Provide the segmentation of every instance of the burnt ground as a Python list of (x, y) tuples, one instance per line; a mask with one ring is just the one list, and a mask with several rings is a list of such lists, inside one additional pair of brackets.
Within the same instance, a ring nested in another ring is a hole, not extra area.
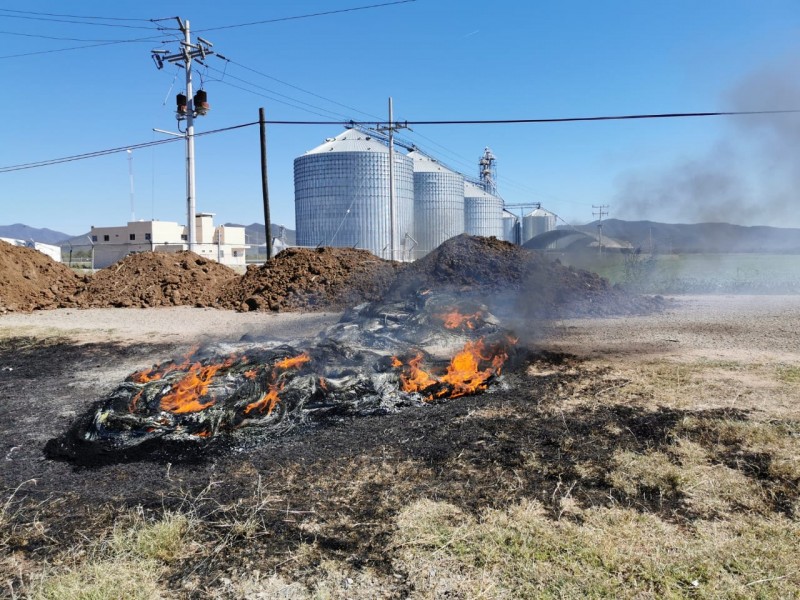
[[(119, 375), (184, 349), (164, 345), (72, 344), (67, 340), (12, 338), (0, 342), (0, 484), (5, 498), (19, 485), (7, 512), (18, 525), (8, 541), (9, 549), (37, 561), (112, 526), (116, 517), (139, 506), (148, 514), (189, 510), (211, 524), (200, 533), (205, 549), (171, 567), (169, 578), (177, 590), (186, 581), (195, 581), (195, 598), (233, 572), (282, 570), (291, 550), (314, 541), (322, 558), (343, 559), (356, 568), (371, 566), (381, 573), (392, 570), (385, 554), (394, 514), (420, 497), (447, 502), (471, 512), (532, 497), (560, 512), (558, 502), (565, 488), (582, 507), (617, 504), (655, 513), (671, 521), (688, 524), (695, 517), (679, 492), (654, 491), (627, 497), (604, 477), (615, 450), (654, 451), (670, 444), (670, 431), (688, 415), (703, 422), (724, 418), (729, 422), (746, 419), (747, 411), (734, 409), (687, 410), (596, 402), (573, 410), (564, 399), (600, 399), (605, 391), (625, 384), (605, 367), (590, 366), (572, 355), (532, 350), (505, 376), (505, 389), (409, 409), (394, 414), (359, 418), (261, 441), (258, 445), (187, 454), (186, 460), (170, 462), (170, 456), (97, 467), (76, 467), (69, 463), (44, 459), (45, 442), (63, 432), (77, 415), (118, 383)], [(743, 455), (735, 445), (721, 447), (702, 439), (702, 426), (696, 428), (697, 442), (715, 450), (721, 463), (738, 465), (746, 475), (770, 486), (768, 457)], [(247, 505), (258, 505), (263, 534), (253, 537), (236, 527)], [(776, 487), (771, 495), (775, 512), (791, 514), (791, 501)], [(223, 556), (210, 550), (224, 538), (228, 543)]]

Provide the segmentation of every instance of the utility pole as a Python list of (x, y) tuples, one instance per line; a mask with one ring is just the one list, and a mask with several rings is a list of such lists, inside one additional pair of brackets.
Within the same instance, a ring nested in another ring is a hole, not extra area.
[(188, 246), (190, 251), (194, 251), (196, 242), (196, 217), (194, 134), (194, 116), (205, 116), (210, 109), (205, 91), (201, 89), (195, 94), (193, 93), (192, 68), (194, 60), (204, 65), (203, 59), (215, 53), (211, 49), (212, 43), (198, 36), (196, 45), (191, 43), (190, 21), (175, 17), (184, 36), (181, 49), (173, 53), (166, 50), (151, 50), (152, 57), (158, 69), (162, 69), (165, 61), (185, 68), (186, 94), (178, 94), (176, 98), (177, 104), (177, 120), (186, 120), (186, 129), (183, 135), (186, 141), (186, 181)]
[(593, 215), (599, 219), (598, 225), (599, 241), (598, 239), (599, 250), (599, 254), (602, 255), (602, 220), (603, 216), (608, 216), (608, 211), (609, 205), (592, 205), (592, 208), (597, 210), (595, 213), (593, 210)]
[(265, 110), (262, 106), (259, 110), (260, 137), (261, 157), (261, 169), (262, 191), (264, 213), (265, 225), (266, 251), (266, 255), (268, 262), (272, 257), (272, 245), (271, 226), (268, 185), (267, 166), (266, 124), (265, 115)]
[(389, 196), (390, 230), (390, 257), (392, 261), (396, 261), (396, 219), (395, 200), (394, 177), (394, 154), (393, 147), (394, 131), (398, 129), (408, 128), (406, 124), (400, 125), (395, 123), (393, 119), (393, 100), (389, 96), (388, 103), (388, 109), (389, 115), (387, 127), (377, 127), (377, 131), (388, 131), (389, 145)]
[(128, 148), (127, 152), (128, 156), (129, 170), (130, 198), (131, 212), (131, 221), (135, 221), (134, 194), (134, 187), (133, 164), (133, 157), (132, 150)]

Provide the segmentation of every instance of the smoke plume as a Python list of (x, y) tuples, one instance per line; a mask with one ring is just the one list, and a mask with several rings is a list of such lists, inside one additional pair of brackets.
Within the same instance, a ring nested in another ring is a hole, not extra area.
[[(800, 219), (796, 210), (797, 196), (800, 189), (800, 163), (795, 156), (800, 142), (800, 114), (783, 114), (779, 115), (755, 115), (731, 117), (729, 130), (707, 151), (694, 157), (681, 159), (661, 170), (632, 172), (621, 176), (620, 188), (614, 201), (617, 215), (627, 219), (665, 220), (676, 222), (726, 222), (747, 225), (764, 225), (800, 227)], [(724, 111), (748, 111), (800, 109), (800, 61), (784, 59), (764, 66), (744, 77), (723, 96)]]

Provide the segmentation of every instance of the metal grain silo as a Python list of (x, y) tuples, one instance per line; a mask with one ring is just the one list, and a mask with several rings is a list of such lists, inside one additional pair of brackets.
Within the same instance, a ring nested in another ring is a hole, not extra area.
[(537, 235), (556, 229), (556, 215), (553, 213), (542, 208), (538, 208), (522, 218), (522, 239), (521, 244), (525, 243)]
[(503, 235), (504, 240), (515, 244), (519, 244), (520, 227), (519, 226), (519, 218), (511, 212), (504, 209), (502, 213)]
[(493, 236), (503, 240), (503, 200), (489, 193), (471, 182), (465, 181), (464, 185), (465, 207), (465, 230), (466, 234), (488, 237)]
[(465, 232), (464, 199), (464, 176), (444, 167), (433, 159), (415, 150), (407, 155), (413, 162), (414, 200), (414, 235), (418, 244), (414, 252), (414, 258), (421, 258), (447, 240)]
[[(301, 246), (327, 246), (364, 248), (383, 258), (391, 258), (390, 202), (389, 193), (389, 150), (386, 145), (355, 129), (349, 129), (294, 160), (295, 203), (297, 244)], [(398, 259), (409, 259), (404, 249), (412, 247), (414, 201), (412, 160), (398, 152), (394, 152), (394, 169), (395, 245)]]

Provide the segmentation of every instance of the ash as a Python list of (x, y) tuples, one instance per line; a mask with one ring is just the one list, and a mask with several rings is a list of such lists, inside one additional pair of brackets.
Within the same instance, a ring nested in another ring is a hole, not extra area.
[(338, 323), (311, 339), (282, 344), (245, 338), (238, 343), (210, 345), (195, 349), (183, 357), (131, 374), (128, 378), (76, 420), (64, 434), (47, 442), (45, 455), (86, 465), (141, 459), (192, 460), (216, 449), (241, 449), (295, 431), (302, 431), (359, 417), (386, 414), (436, 401), (495, 389), (502, 384), (501, 370), (516, 340), (483, 305), (468, 298), (439, 293), (420, 292), (407, 301), (362, 304), (346, 312)]

